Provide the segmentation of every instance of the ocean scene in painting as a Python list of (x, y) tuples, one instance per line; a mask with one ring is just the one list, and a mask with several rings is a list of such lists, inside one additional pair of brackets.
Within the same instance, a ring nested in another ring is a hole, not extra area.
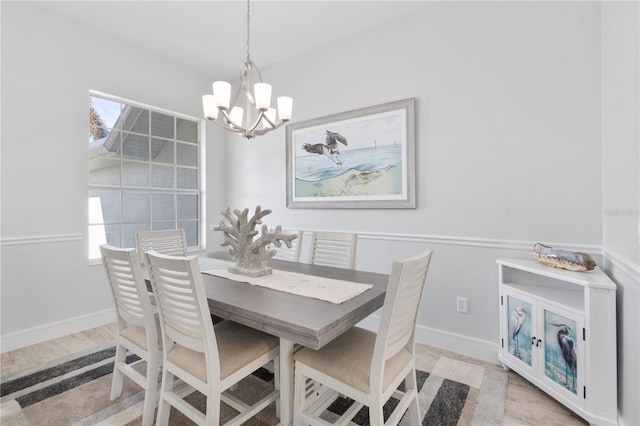
[(385, 169), (399, 164), (402, 160), (402, 147), (400, 144), (377, 147), (360, 148), (349, 151), (345, 150), (341, 152), (342, 167), (335, 167), (331, 160), (325, 159), (329, 163), (319, 166), (320, 160), (316, 155), (309, 155), (299, 156), (296, 161), (296, 178), (305, 181), (319, 181), (347, 174), (350, 170), (367, 171)]
[(301, 197), (352, 196), (381, 195), (402, 195), (402, 145), (389, 145), (376, 148), (362, 148), (350, 151), (345, 151), (341, 156), (343, 163), (341, 168), (332, 166), (318, 167), (317, 164), (324, 159), (309, 155), (300, 157), (296, 161), (296, 196)]
[(508, 332), (508, 350), (510, 354), (519, 359), (528, 365), (532, 366), (532, 346), (531, 342), (532, 324), (532, 320), (531, 316), (532, 308), (530, 304), (512, 296), (508, 296), (508, 311), (509, 317)]
[(335, 197), (342, 199), (400, 199), (405, 196), (406, 180), (403, 162), (406, 156), (406, 138), (404, 126), (404, 111), (396, 111), (327, 124), (293, 132), (293, 151), (294, 197), (298, 199), (304, 198)]
[(576, 332), (576, 322), (570, 319), (545, 309), (545, 319), (544, 323), (545, 331), (545, 376), (577, 395), (577, 368), (578, 362), (576, 348), (577, 337)]

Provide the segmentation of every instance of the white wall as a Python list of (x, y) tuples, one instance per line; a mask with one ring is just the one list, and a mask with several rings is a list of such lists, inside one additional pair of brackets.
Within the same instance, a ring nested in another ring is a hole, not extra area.
[[(422, 341), (488, 359), (496, 358), (498, 335), (496, 257), (528, 257), (535, 241), (590, 252), (619, 283), (619, 367), (621, 424), (639, 424), (637, 355), (638, 347), (638, 247), (626, 235), (638, 235), (638, 223), (621, 225), (602, 215), (607, 208), (627, 209), (617, 189), (631, 181), (631, 209), (638, 208), (638, 135), (631, 116), (618, 123), (618, 116), (632, 111), (615, 94), (634, 79), (617, 81), (618, 73), (637, 62), (637, 44), (618, 44), (628, 28), (637, 32), (637, 4), (620, 11), (614, 4), (602, 12), (602, 70), (600, 3), (588, 2), (438, 2), (408, 16), (262, 70), (265, 79), (273, 84), (274, 93), (294, 96), (294, 120), (303, 120), (409, 97), (416, 97), (416, 145), (417, 209), (408, 210), (353, 210), (287, 209), (285, 203), (285, 128), (251, 141), (223, 135), (208, 125), (207, 160), (207, 225), (218, 225), (223, 207), (254, 207), (257, 203), (274, 211), (264, 222), (293, 228), (354, 231), (359, 233), (357, 268), (388, 273), (392, 260), (431, 246), (435, 250), (419, 321), (418, 336)], [(89, 88), (200, 117), (199, 96), (209, 90), (211, 79), (52, 15), (28, 3), (2, 2), (2, 295), (2, 343), (43, 340), (109, 320), (111, 303), (101, 268), (86, 264), (86, 194), (87, 188), (86, 107)], [(455, 313), (455, 296), (466, 296), (470, 300), (468, 316)], [(208, 249), (219, 250), (220, 233), (207, 231)], [(631, 157), (631, 166), (617, 167)]]
[[(197, 117), (201, 116), (201, 96), (210, 86), (209, 78), (102, 35), (84, 26), (59, 18), (28, 2), (2, 2), (2, 139), (1, 282), (2, 286), (1, 327), (3, 350), (114, 320), (112, 302), (102, 266), (89, 266), (87, 259), (87, 201), (88, 179), (87, 112), (89, 89), (97, 90), (139, 102)], [(221, 211), (224, 197), (223, 168), (225, 154), (224, 145), (214, 140), (214, 131), (208, 133), (208, 146), (217, 142), (221, 147), (207, 150), (209, 211)]]
[[(272, 82), (275, 93), (289, 93), (294, 99), (294, 120), (302, 120), (409, 97), (416, 97), (416, 142), (417, 208), (413, 210), (363, 210), (285, 209), (285, 129), (253, 141), (229, 143), (228, 193), (230, 206), (240, 208), (259, 204), (274, 211), (265, 221), (291, 228), (344, 230), (367, 234), (389, 234), (395, 237), (418, 236), (428, 241), (410, 245), (372, 237), (359, 243), (357, 266), (387, 272), (394, 257), (432, 245), (428, 238), (445, 235), (445, 246), (436, 246), (428, 289), (425, 293), (420, 325), (475, 338), (495, 345), (498, 337), (496, 255), (528, 257), (534, 242), (538, 241), (596, 251), (601, 242), (601, 192), (599, 4), (595, 3), (481, 3), (439, 2), (393, 22), (263, 70), (265, 80)], [(455, 313), (455, 296), (470, 297), (470, 315)], [(475, 247), (479, 244), (498, 248)]]
[[(412, 96), (417, 98), (417, 209), (401, 211), (364, 211), (381, 232), (432, 234), (524, 240), (535, 239), (599, 245), (601, 237), (599, 91), (599, 43), (598, 6), (573, 4), (487, 3), (442, 2), (396, 22), (293, 59), (265, 72), (276, 90), (286, 91), (294, 97), (294, 121), (307, 119)], [(284, 208), (284, 129), (273, 136), (246, 143), (231, 144), (230, 177), (248, 176), (254, 170), (263, 170), (263, 176), (237, 183), (230, 200), (233, 204), (264, 199), (274, 208)], [(330, 220), (328, 228), (371, 230), (361, 219), (363, 211), (283, 210), (281, 218), (310, 226)]]
[[(435, 249), (418, 325), (418, 338), (428, 343), (495, 360), (498, 338), (496, 257), (529, 257), (534, 242), (538, 241), (565, 248), (590, 252), (602, 267), (603, 204), (602, 167), (600, 4), (592, 2), (438, 2), (403, 18), (263, 70), (263, 76), (273, 84), (275, 94), (286, 93), (294, 97), (294, 120), (303, 120), (409, 97), (416, 97), (416, 132), (417, 208), (413, 210), (357, 210), (287, 209), (285, 194), (285, 130), (280, 130), (255, 141), (229, 142), (228, 199), (233, 208), (261, 206), (274, 210), (265, 223), (306, 230), (323, 229), (359, 232), (357, 268), (388, 272), (393, 259), (412, 254), (427, 246)], [(639, 400), (637, 358), (628, 353), (619, 366), (621, 388), (626, 401)], [(628, 311), (620, 316), (619, 325), (628, 330), (619, 346), (637, 347), (638, 320)], [(626, 405), (621, 414), (621, 423), (638, 424), (637, 408)], [(637, 136), (635, 149), (621, 145), (619, 155), (638, 166)], [(455, 313), (455, 296), (469, 296), (469, 315)], [(631, 295), (637, 295), (637, 279), (631, 282)]]
[(639, 32), (640, 8), (638, 2), (604, 2), (602, 7), (602, 101), (603, 177), (603, 245), (606, 256), (605, 271), (618, 283), (617, 302), (618, 324), (618, 362), (621, 367), (618, 372), (619, 388), (619, 406), (625, 424), (632, 425), (640, 424), (639, 388), (640, 384), (640, 363), (637, 358), (640, 348), (640, 316), (637, 309), (640, 304), (640, 247), (639, 243), (640, 199), (640, 131), (639, 124), (640, 110), (639, 99), (640, 53)]

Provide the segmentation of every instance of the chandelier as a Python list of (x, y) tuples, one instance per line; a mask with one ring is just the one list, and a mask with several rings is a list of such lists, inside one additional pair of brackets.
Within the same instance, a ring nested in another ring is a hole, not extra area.
[[(271, 107), (271, 85), (263, 82), (259, 69), (250, 58), (250, 9), (248, 0), (247, 5), (247, 53), (246, 60), (243, 65), (240, 80), (240, 85), (231, 99), (231, 85), (225, 81), (216, 81), (212, 83), (213, 94), (207, 94), (202, 96), (204, 114), (205, 118), (227, 130), (239, 134), (248, 139), (264, 134), (279, 127), (291, 119), (293, 99), (289, 97), (283, 96), (277, 98), (277, 110), (279, 122), (276, 122), (276, 109)], [(246, 112), (240, 107), (235, 105), (241, 100), (242, 94), (246, 100)], [(253, 87), (254, 94), (251, 93), (251, 78), (254, 73), (257, 77), (257, 81)], [(252, 121), (252, 111), (255, 115), (255, 120)]]

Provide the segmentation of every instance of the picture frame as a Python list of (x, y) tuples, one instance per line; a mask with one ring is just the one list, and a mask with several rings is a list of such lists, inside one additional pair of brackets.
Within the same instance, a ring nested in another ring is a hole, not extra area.
[(286, 125), (286, 199), (288, 208), (415, 208), (415, 97), (399, 100)]

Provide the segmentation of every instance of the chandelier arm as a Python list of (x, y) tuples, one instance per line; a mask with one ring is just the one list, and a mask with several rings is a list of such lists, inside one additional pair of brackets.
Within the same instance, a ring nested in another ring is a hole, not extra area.
[(245, 72), (242, 77), (241, 81), (241, 85), (244, 90), (246, 104), (245, 121), (248, 126), (251, 121), (252, 110), (252, 106), (255, 106), (255, 102), (253, 97), (251, 93), (251, 64), (247, 62)]
[(235, 131), (239, 133), (253, 133), (260, 123), (262, 119), (265, 115), (265, 111), (259, 111), (259, 114), (254, 124), (250, 128), (246, 129), (240, 125), (236, 123), (231, 119), (229, 114), (227, 114), (226, 110), (220, 109), (220, 113), (221, 112), (228, 126), (223, 126)]
[(280, 121), (278, 124), (271, 128), (267, 128), (258, 130), (255, 130), (254, 133), (256, 136), (260, 136), (265, 134), (280, 127), (287, 122), (285, 121)]
[(230, 130), (239, 132), (240, 133), (244, 132), (245, 129), (240, 125), (239, 125), (233, 121), (227, 111), (223, 109), (218, 110), (221, 112), (224, 118), (225, 123), (226, 127)]
[(262, 76), (258, 67), (253, 61), (249, 59), (249, 64), (251, 68), (249, 69), (254, 69), (256, 72), (258, 76), (259, 80), (259, 82), (263, 82), (263, 80)]
[(207, 120), (222, 128), (228, 131), (234, 132), (237, 133), (242, 133), (242, 130), (239, 130), (235, 128), (229, 126), (229, 125), (222, 123), (215, 119), (209, 119)]
[(245, 87), (244, 82), (248, 70), (245, 69), (242, 75), (241, 76), (241, 80), (240, 84), (237, 88), (230, 102), (229, 107), (230, 111), (232, 108), (236, 106), (241, 94), (243, 93), (243, 88)]
[(263, 117), (268, 124), (274, 129), (276, 128), (276, 124), (274, 122), (275, 120), (273, 121), (272, 122), (266, 114), (264, 114)]
[(254, 132), (257, 127), (265, 115), (264, 111), (259, 111), (258, 117), (253, 125), (248, 131), (249, 132)]

